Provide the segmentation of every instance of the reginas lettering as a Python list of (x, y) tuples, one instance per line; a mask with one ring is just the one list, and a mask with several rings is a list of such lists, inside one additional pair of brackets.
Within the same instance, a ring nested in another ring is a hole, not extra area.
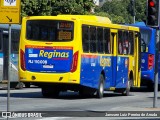
[(39, 57), (47, 57), (48, 59), (55, 58), (68, 58), (69, 56), (69, 52), (57, 52), (55, 49), (53, 52), (49, 52), (42, 50), (40, 50)]

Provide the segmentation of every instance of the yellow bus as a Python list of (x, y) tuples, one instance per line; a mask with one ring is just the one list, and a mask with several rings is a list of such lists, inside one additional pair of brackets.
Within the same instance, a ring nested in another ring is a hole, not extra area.
[(103, 97), (104, 90), (110, 90), (121, 93), (124, 95), (129, 95), (130, 87), (140, 87), (140, 69), (139, 58), (140, 45), (139, 40), (140, 36), (139, 32), (139, 28), (131, 26), (120, 25), (116, 24), (112, 24), (108, 18), (96, 16), (86, 15), (60, 15), (56, 16), (40, 16), (24, 17), (22, 23), (20, 43), (19, 52), (19, 78), (21, 82), (28, 83), (38, 86), (42, 89), (42, 95), (45, 97), (58, 96), (60, 91), (65, 91), (69, 90), (78, 91), (80, 95), (86, 95), (90, 94), (95, 95), (98, 99)]

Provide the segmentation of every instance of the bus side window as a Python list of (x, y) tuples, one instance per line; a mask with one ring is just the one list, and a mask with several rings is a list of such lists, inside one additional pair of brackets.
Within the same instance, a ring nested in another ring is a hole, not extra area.
[(82, 26), (82, 42), (83, 48), (83, 52), (89, 52), (89, 27), (87, 26)]
[(122, 38), (124, 38), (122, 36), (122, 34), (123, 36), (122, 31), (118, 31), (118, 54), (123, 54), (123, 42)]
[(129, 44), (128, 31), (124, 31), (123, 34), (123, 54), (128, 54), (129, 48), (128, 50)]
[(129, 32), (129, 54), (132, 55), (133, 55), (134, 51), (134, 41), (133, 32)]
[(90, 29), (90, 52), (93, 53), (97, 52), (97, 48), (96, 45), (97, 47), (96, 42), (96, 27), (91, 26)]
[(103, 43), (104, 41), (103, 45), (104, 43), (104, 49), (106, 54), (110, 54), (111, 52), (111, 47), (110, 34), (110, 29), (105, 28), (104, 31), (104, 38)]
[(0, 51), (2, 51), (2, 31), (0, 29)]
[(103, 45), (103, 28), (97, 28), (97, 38), (98, 46), (97, 44), (98, 49), (98, 53), (103, 53), (104, 50)]

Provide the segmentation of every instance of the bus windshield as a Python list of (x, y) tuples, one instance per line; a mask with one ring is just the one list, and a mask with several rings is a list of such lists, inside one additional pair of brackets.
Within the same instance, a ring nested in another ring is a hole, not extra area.
[(142, 41), (141, 39), (141, 44), (144, 44), (148, 46), (149, 42), (150, 42), (151, 34), (150, 30), (142, 30), (141, 28), (141, 37)]
[(57, 20), (28, 20), (27, 22), (26, 37), (28, 40), (39, 41), (50, 42), (54, 42), (54, 41), (58, 42), (63, 41), (61, 42), (69, 41), (73, 40), (73, 24), (74, 26), (73, 22), (69, 21)]

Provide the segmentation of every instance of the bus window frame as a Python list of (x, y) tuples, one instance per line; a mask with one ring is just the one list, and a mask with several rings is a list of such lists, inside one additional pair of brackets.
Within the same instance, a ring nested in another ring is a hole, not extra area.
[[(74, 21), (66, 20), (43, 20), (46, 21), (56, 21), (57, 22), (56, 26), (57, 25), (55, 28), (57, 29), (54, 31), (58, 32), (56, 34), (56, 39), (55, 40), (51, 40), (47, 39), (49, 40), (44, 39), (46, 40), (40, 39), (33, 39), (33, 36), (32, 39), (28, 38), (28, 34), (27, 33), (29, 28), (28, 28), (29, 26), (28, 25), (30, 21), (44, 21), (42, 20), (28, 20), (26, 23), (26, 24), (28, 27), (26, 27), (26, 34), (25, 39), (31, 41), (47, 42), (66, 42), (73, 41), (74, 40), (75, 26), (75, 22)], [(61, 40), (58, 38), (60, 30), (61, 31), (71, 31), (71, 39), (67, 40), (69, 39), (65, 40), (64, 39), (62, 40)], [(63, 22), (61, 21), (66, 22), (70, 22), (74, 25), (72, 25), (72, 29), (71, 30), (69, 29), (64, 29), (66, 30), (59, 28), (61, 29), (58, 28), (59, 24), (59, 22)], [(30, 26), (34, 27), (31, 25), (30, 25)], [(29, 30), (32, 31), (34, 30)], [(31, 27), (30, 29), (32, 29)], [(35, 27), (35, 24), (34, 25)]]
[[(89, 28), (89, 34), (90, 38), (89, 36), (90, 41), (89, 39), (90, 45), (90, 53), (97, 53), (97, 26), (95, 26), (91, 25)], [(93, 45), (93, 49), (91, 51), (91, 45)], [(92, 31), (91, 30), (93, 28), (95, 29)], [(92, 39), (93, 36), (93, 40), (90, 40)], [(92, 32), (93, 32), (93, 34), (91, 33)], [(94, 48), (95, 46), (95, 50)], [(94, 31), (95, 31), (96, 32), (94, 32)], [(94, 37), (94, 36), (95, 36), (96, 37)], [(94, 39), (95, 38), (95, 41)]]
[[(117, 39), (118, 41), (117, 41), (117, 53), (118, 53), (118, 55), (123, 55), (123, 30), (120, 30), (120, 29), (118, 30), (118, 38)], [(121, 44), (121, 48), (120, 48), (120, 44)], [(120, 35), (120, 32), (121, 32), (121, 35)], [(121, 42), (119, 43), (119, 41)], [(120, 49), (121, 49), (121, 50)]]
[[(135, 47), (134, 41), (135, 37), (134, 39), (134, 31), (129, 31), (129, 40), (130, 46), (128, 47), (131, 47), (130, 52), (127, 54), (131, 55), (134, 55), (134, 45)], [(130, 33), (132, 33), (132, 38), (130, 37)]]
[[(82, 48), (84, 53), (89, 53), (90, 51), (90, 39), (89, 34), (90, 30), (89, 32), (89, 26), (87, 25), (82, 25)], [(86, 51), (85, 52), (83, 46), (84, 48), (84, 41), (83, 43), (84, 39), (83, 41), (84, 37), (83, 39), (84, 34), (83, 27), (86, 27), (88, 31), (87, 30), (88, 34), (85, 35), (88, 36), (88, 41), (87, 39), (88, 44), (87, 42), (88, 46), (88, 50)]]
[[(106, 28), (106, 26), (103, 31), (104, 31), (103, 37), (104, 36), (104, 42), (107, 44), (104, 44), (104, 52), (105, 54), (111, 54), (113, 51), (111, 51), (112, 50), (111, 31), (110, 28)], [(106, 34), (106, 38), (105, 38), (105, 30), (107, 30), (107, 32), (106, 32), (107, 34)], [(110, 41), (110, 49), (108, 48), (109, 46), (108, 45)], [(106, 49), (106, 46), (107, 46), (107, 49)], [(109, 32), (107, 33), (107, 32)], [(108, 34), (109, 33), (109, 34)], [(108, 35), (109, 35), (109, 36)]]
[[(99, 54), (103, 54), (104, 52), (104, 47), (103, 43), (104, 39), (104, 32), (103, 31), (104, 31), (103, 27), (99, 27), (101, 26), (97, 27), (97, 30), (97, 34), (96, 32), (97, 36), (97, 39), (96, 37), (97, 41), (97, 51)], [(101, 31), (101, 36), (100, 35), (101, 38), (100, 40), (99, 38), (99, 34), (100, 36), (99, 32), (98, 31), (99, 31), (101, 30), (98, 30), (99, 29), (103, 30)], [(99, 48), (100, 48), (100, 49), (99, 50)], [(101, 50), (101, 51), (100, 52), (100, 50)]]

